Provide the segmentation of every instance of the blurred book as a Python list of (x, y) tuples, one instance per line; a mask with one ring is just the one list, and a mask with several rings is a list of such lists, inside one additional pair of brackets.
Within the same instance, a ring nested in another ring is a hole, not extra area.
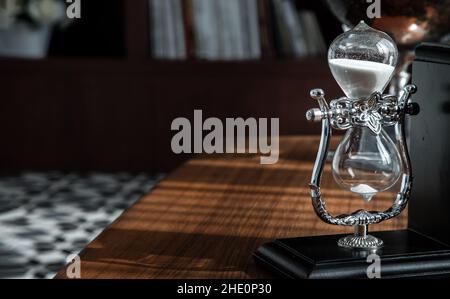
[(300, 10), (299, 13), (300, 25), (304, 32), (304, 37), (306, 44), (308, 56), (317, 56), (323, 54), (327, 52), (327, 46), (323, 35), (321, 31), (319, 23), (316, 15), (313, 11), (307, 10)]
[(194, 46), (195, 56), (198, 58), (214, 60), (218, 58), (219, 54), (219, 41), (217, 37), (219, 31), (218, 27), (219, 25), (215, 18), (216, 16), (216, 4), (214, 0), (192, 0), (192, 15), (193, 25)]
[(284, 57), (292, 57), (297, 58), (306, 57), (308, 53), (305, 37), (295, 5), (291, 0), (272, 0), (273, 4), (274, 15), (276, 20), (276, 30), (279, 54)]
[(280, 57), (288, 58), (300, 58), (319, 55), (326, 52), (326, 45), (316, 16), (314, 12), (307, 10), (299, 10), (296, 8), (295, 1), (289, 0), (271, 0), (271, 7), (273, 16), (275, 20), (275, 39), (276, 49)]
[(152, 57), (159, 59), (184, 59), (187, 57), (184, 30), (182, 9), (181, 0), (149, 0), (150, 20), (150, 32)]
[(258, 13), (258, 0), (192, 0), (193, 26), (193, 33), (195, 41), (195, 56), (200, 59), (217, 60), (232, 60), (255, 59), (261, 58), (261, 50), (260, 33)]
[(261, 55), (266, 58), (272, 58), (276, 55), (275, 50), (274, 38), (273, 21), (273, 14), (272, 16), (269, 0), (258, 0), (258, 14), (260, 33)]

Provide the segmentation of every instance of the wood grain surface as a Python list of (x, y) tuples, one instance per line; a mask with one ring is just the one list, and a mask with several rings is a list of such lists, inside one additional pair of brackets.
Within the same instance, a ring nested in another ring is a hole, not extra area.
[[(227, 155), (203, 156), (186, 162), (163, 181), (149, 194), (145, 196), (121, 216), (81, 253), (81, 278), (264, 278), (272, 275), (255, 265), (251, 255), (256, 248), (265, 242), (278, 238), (350, 232), (351, 230), (322, 223), (314, 213), (309, 195), (308, 184), (318, 145), (318, 137), (314, 136), (282, 137), (280, 144), (280, 161), (274, 165), (260, 165), (258, 155)], [(334, 184), (328, 165), (323, 182), (323, 190), (328, 208), (334, 214), (349, 212), (361, 208), (380, 209), (390, 207), (395, 195), (388, 192), (379, 195), (369, 204), (364, 204), (361, 198), (339, 188)], [(406, 212), (399, 217), (375, 226), (375, 230), (401, 229), (407, 226)], [(62, 269), (56, 278), (66, 278), (66, 270)]]

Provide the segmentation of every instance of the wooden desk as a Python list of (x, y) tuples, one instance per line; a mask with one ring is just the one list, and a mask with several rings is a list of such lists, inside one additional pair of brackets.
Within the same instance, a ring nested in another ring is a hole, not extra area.
[[(318, 137), (284, 137), (280, 143), (280, 159), (277, 165), (259, 165), (259, 156), (251, 155), (234, 156), (230, 155), (204, 156), (188, 161), (165, 179), (149, 194), (144, 197), (120, 217), (81, 253), (81, 278), (269, 278), (271, 274), (261, 269), (254, 263), (251, 254), (262, 243), (277, 238), (335, 233), (349, 231), (322, 223), (314, 214), (309, 195), (308, 183), (318, 144)], [(334, 186), (329, 167), (324, 178), (323, 190), (329, 210), (335, 213), (343, 213), (357, 209), (363, 200)], [(401, 216), (376, 226), (377, 230), (406, 228), (406, 212)], [(370, 208), (387, 208), (394, 198), (393, 194), (385, 193), (374, 199)], [(64, 268), (56, 277), (64, 278), (66, 272)]]

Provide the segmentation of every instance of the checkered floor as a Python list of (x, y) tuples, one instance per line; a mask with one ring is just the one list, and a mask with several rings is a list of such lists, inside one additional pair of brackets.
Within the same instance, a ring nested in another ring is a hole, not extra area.
[(77, 253), (123, 212), (144, 194), (150, 190), (164, 175), (151, 175), (145, 174), (133, 175), (125, 173), (114, 174), (94, 173), (86, 175), (55, 173), (24, 173), (20, 175), (0, 176), (0, 278), (50, 278), (65, 265), (66, 257), (73, 253)]

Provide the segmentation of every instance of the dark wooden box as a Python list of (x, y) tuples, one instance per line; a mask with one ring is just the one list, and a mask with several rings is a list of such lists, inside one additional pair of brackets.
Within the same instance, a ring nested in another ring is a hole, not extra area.
[(450, 195), (449, 191), (450, 181), (450, 45), (434, 44), (424, 44), (416, 49), (416, 59), (413, 65), (413, 81), (419, 87), (414, 99), (421, 107), (420, 114), (414, 117), (411, 122), (410, 149), (413, 166), (414, 182), (409, 208), (409, 227), (413, 229), (450, 245)]

